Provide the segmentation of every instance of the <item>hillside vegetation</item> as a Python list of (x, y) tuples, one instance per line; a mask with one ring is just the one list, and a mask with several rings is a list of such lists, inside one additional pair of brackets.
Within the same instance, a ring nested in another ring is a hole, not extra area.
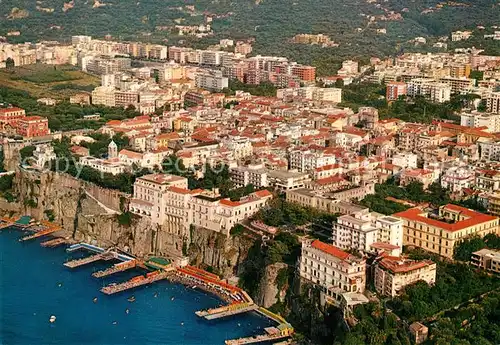
[[(335, 63), (339, 57), (350, 56), (392, 55), (402, 46), (409, 45), (408, 41), (418, 36), (448, 35), (453, 30), (497, 24), (500, 13), (500, 6), (497, 0), (463, 0), (459, 2), (439, 2), (435, 0), (417, 0), (410, 2), (402, 0), (379, 1), (375, 3), (368, 3), (364, 0), (345, 1), (341, 0), (217, 0), (169, 0), (165, 1), (149, 0), (93, 0), (85, 1), (44, 0), (35, 2), (26, 0), (3, 0), (0, 9), (0, 36), (10, 31), (20, 30), (21, 36), (10, 36), (8, 40), (31, 41), (42, 39), (53, 39), (64, 40), (75, 34), (87, 34), (101, 37), (110, 33), (115, 39), (176, 43), (181, 39), (187, 44), (198, 47), (209, 45), (224, 37), (239, 38), (255, 38), (254, 52), (261, 54), (285, 55), (304, 63), (312, 63), (318, 65)], [(175, 25), (195, 25), (203, 23), (206, 15), (213, 17), (214, 36), (200, 40), (183, 36), (179, 37), (170, 28)], [(329, 35), (334, 41), (339, 43), (340, 47), (324, 48), (317, 46), (287, 43), (297, 33), (321, 33)], [(392, 11), (403, 17), (387, 18)], [(388, 34), (378, 34), (375, 29), (386, 29)]]

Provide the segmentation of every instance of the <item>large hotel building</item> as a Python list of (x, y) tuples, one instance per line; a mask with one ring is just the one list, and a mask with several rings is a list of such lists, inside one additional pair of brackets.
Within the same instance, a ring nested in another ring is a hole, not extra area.
[(467, 237), (475, 235), (483, 237), (488, 233), (499, 233), (499, 219), (496, 217), (451, 204), (441, 206), (437, 212), (432, 212), (425, 211), (417, 207), (392, 215), (403, 219), (403, 245), (420, 247), (428, 251), (442, 256), (448, 258), (452, 258), (455, 245), (461, 240)]

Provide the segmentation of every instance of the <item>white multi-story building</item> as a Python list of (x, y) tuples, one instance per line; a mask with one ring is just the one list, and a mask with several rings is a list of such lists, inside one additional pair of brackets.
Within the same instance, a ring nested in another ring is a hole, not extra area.
[(500, 141), (478, 141), (479, 146), (480, 150), (480, 158), (483, 159), (494, 161), (500, 161)]
[(84, 157), (80, 157), (78, 164), (84, 166), (88, 166), (103, 173), (108, 173), (114, 175), (120, 174), (126, 172), (130, 167), (130, 166), (121, 162), (117, 160), (110, 160), (97, 158), (90, 156), (86, 156)]
[(392, 164), (404, 168), (408, 168), (412, 169), (417, 168), (417, 160), (418, 156), (415, 154), (409, 152), (405, 152), (403, 153), (399, 153), (395, 154), (392, 158)]
[(52, 145), (48, 144), (50, 145), (37, 145), (35, 150), (33, 154), (34, 159), (35, 157), (36, 165), (41, 168), (44, 168), (45, 164), (48, 163), (57, 158)]
[(388, 216), (381, 216), (377, 214), (369, 214), (360, 213), (358, 214), (341, 216), (333, 223), (332, 234), (333, 244), (338, 247), (344, 249), (355, 249), (366, 253), (371, 252), (376, 252), (382, 248), (391, 255), (400, 255), (402, 247), (403, 237), (403, 225), (402, 221), (396, 218)]
[[(342, 89), (338, 88), (323, 88), (310, 86), (308, 87), (303, 87), (296, 89), (297, 96), (307, 99), (310, 99), (315, 101), (319, 101), (339, 103), (342, 101)], [(293, 89), (284, 89), (291, 91), (293, 95)], [(281, 91), (282, 94), (287, 91)]]
[(424, 96), (428, 98), (433, 102), (442, 103), (451, 99), (451, 86), (447, 84), (443, 83), (437, 82), (433, 79), (429, 78), (415, 78), (408, 82), (407, 87), (407, 94), (412, 97), (419, 96)]
[(306, 182), (310, 181), (310, 176), (306, 173), (299, 172), (295, 171), (273, 170), (269, 170), (267, 176), (268, 182), (270, 186), (272, 186), (280, 191), (296, 190), (294, 189), (304, 188)]
[(223, 89), (228, 87), (228, 78), (223, 76), (221, 71), (207, 71), (196, 74), (195, 79), (195, 84), (197, 87), (213, 91), (220, 91)]
[(328, 165), (332, 165), (336, 163), (336, 157), (333, 155), (325, 154), (322, 152), (314, 152), (307, 150), (295, 150), (290, 152), (289, 160), (290, 162), (290, 169), (296, 169), (300, 172), (312, 172), (314, 169)]
[(257, 188), (266, 187), (269, 185), (268, 180), (268, 173), (263, 164), (251, 164), (247, 166), (240, 166), (230, 169), (231, 180), (235, 185), (237, 187), (242, 187), (251, 184)]
[(112, 107), (116, 106), (115, 99), (115, 92), (114, 87), (110, 87), (100, 86), (101, 87), (96, 87), (92, 92), (92, 104), (98, 105), (102, 105), (110, 107)]
[(443, 175), (441, 179), (441, 187), (448, 189), (452, 192), (460, 192), (464, 189), (473, 187), (475, 183), (475, 171), (465, 166), (458, 167), (453, 167), (446, 170)]
[(223, 142), (224, 146), (230, 151), (231, 151), (233, 155), (233, 159), (238, 160), (252, 155), (253, 151), (253, 147), (251, 142), (248, 138), (234, 137)]
[(311, 241), (302, 241), (302, 249), (299, 272), (301, 278), (311, 282), (321, 288), (329, 301), (334, 304), (339, 306), (343, 304), (342, 297), (347, 296), (353, 293), (359, 296), (365, 291), (366, 279), (366, 263), (364, 259), (358, 258), (334, 246), (322, 242), (318, 240)]
[(488, 112), (498, 114), (500, 114), (500, 92), (491, 92), (486, 98), (487, 103), (486, 107)]
[(430, 285), (434, 285), (436, 278), (436, 264), (430, 260), (425, 260), (417, 261), (394, 257), (385, 257), (376, 263), (374, 277), (376, 291), (381, 295), (394, 297), (406, 286), (422, 280), (426, 282)]
[(472, 127), (486, 127), (488, 132), (495, 133), (500, 132), (500, 114), (496, 114), (482, 113), (474, 111), (470, 113), (464, 113), (460, 114), (461, 118), (461, 126)]

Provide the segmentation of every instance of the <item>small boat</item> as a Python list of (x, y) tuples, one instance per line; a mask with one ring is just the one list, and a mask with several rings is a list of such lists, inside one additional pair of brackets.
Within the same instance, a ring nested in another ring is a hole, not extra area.
[(94, 303), (97, 303), (98, 299), (96, 296), (93, 300)]
[(62, 285), (62, 283), (58, 283), (58, 287), (61, 287)]
[(126, 314), (129, 314), (129, 309), (127, 309), (125, 310)]
[(158, 297), (158, 293), (155, 293), (154, 296), (155, 298)]
[(113, 321), (113, 325), (116, 325), (117, 323), (117, 321)]
[(192, 288), (192, 289), (196, 289), (197, 287), (195, 284)]
[(172, 296), (171, 301), (174, 301), (175, 298), (173, 297)]
[(181, 322), (181, 326), (184, 326), (184, 322)]
[(50, 323), (54, 323), (56, 320), (56, 316), (52, 315), (49, 320)]
[(136, 298), (135, 300), (135, 296), (133, 296), (127, 299), (129, 302), (135, 302)]

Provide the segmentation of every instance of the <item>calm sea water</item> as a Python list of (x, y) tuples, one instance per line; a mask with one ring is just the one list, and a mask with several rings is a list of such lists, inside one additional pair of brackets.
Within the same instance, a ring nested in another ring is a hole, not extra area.
[[(17, 242), (24, 233), (14, 229), (0, 230), (0, 344), (62, 344), (66, 345), (81, 344), (224, 344), (224, 340), (264, 333), (263, 328), (270, 325), (270, 321), (254, 313), (209, 322), (196, 316), (195, 311), (220, 305), (220, 301), (214, 296), (176, 284), (163, 281), (110, 296), (102, 294), (99, 290), (104, 284), (123, 281), (142, 272), (135, 270), (119, 273), (104, 279), (92, 278), (91, 273), (111, 265), (113, 262), (100, 262), (72, 270), (62, 265), (68, 259), (90, 255), (84, 251), (68, 254), (63, 247), (55, 248), (42, 248), (39, 241)], [(58, 318), (54, 324), (49, 323), (51, 314)], [(137, 299), (133, 303), (126, 301), (132, 294)], [(93, 302), (94, 297), (98, 297), (97, 303)]]

